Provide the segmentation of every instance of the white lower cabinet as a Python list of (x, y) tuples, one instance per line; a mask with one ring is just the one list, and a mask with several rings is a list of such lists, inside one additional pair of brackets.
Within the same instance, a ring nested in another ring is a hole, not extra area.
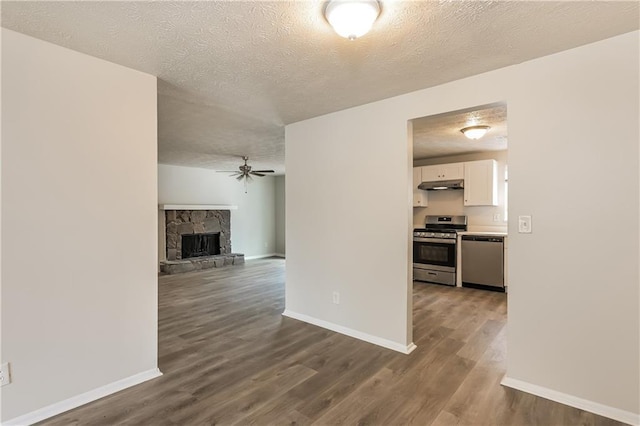
[(464, 165), (464, 206), (494, 206), (498, 205), (497, 184), (497, 162), (494, 160), (481, 160), (479, 161), (466, 162)]
[(418, 185), (422, 182), (421, 167), (414, 167), (413, 170), (413, 207), (427, 207), (427, 191), (418, 189)]

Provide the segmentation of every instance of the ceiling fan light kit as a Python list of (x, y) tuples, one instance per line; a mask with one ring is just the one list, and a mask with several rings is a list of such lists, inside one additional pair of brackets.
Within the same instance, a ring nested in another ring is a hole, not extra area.
[(466, 127), (460, 130), (466, 137), (473, 140), (477, 140), (483, 137), (487, 132), (490, 128), (490, 126), (482, 125), (476, 125), (472, 126)]
[(364, 35), (369, 32), (380, 13), (380, 3), (376, 0), (330, 0), (325, 9), (325, 17), (338, 35), (353, 40)]

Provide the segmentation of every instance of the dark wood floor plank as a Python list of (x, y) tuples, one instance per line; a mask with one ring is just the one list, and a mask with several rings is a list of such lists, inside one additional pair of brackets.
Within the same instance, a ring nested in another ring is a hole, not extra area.
[(276, 373), (266, 374), (259, 377), (252, 378), (251, 385), (245, 383), (228, 392), (221, 394), (213, 395), (201, 400), (194, 410), (190, 410), (187, 416), (175, 415), (170, 418), (178, 424), (231, 424), (260, 408), (295, 386), (317, 373), (315, 371), (302, 365), (298, 364)]
[(458, 356), (477, 361), (482, 357), (487, 349), (495, 339), (505, 325), (504, 321), (499, 321), (488, 319), (476, 330), (472, 334), (465, 344), (457, 353)]
[(405, 355), (282, 316), (284, 308), (284, 261), (280, 259), (249, 260), (245, 265), (159, 277), (159, 365), (163, 376), (41, 422), (45, 425), (105, 425), (183, 426), (221, 424), (252, 425), (365, 425), (476, 426), (485, 425), (544, 426), (567, 425), (612, 426), (620, 423), (499, 385), (506, 363), (506, 326), (507, 300), (505, 294), (480, 290), (415, 283), (413, 297), (414, 342), (419, 346), (411, 355)]
[(382, 368), (375, 374), (365, 381), (347, 397), (345, 398), (331, 410), (327, 412), (315, 422), (319, 425), (352, 424), (357, 424), (361, 413), (370, 411), (371, 406), (378, 403), (380, 395), (385, 393), (390, 386), (394, 376), (393, 371), (387, 368)]
[(382, 369), (389, 359), (396, 355), (389, 351), (378, 348), (372, 347), (368, 353), (357, 353), (344, 362), (341, 370), (339, 382), (335, 380), (335, 372), (329, 372), (327, 376), (334, 377), (333, 384), (321, 392), (317, 392), (313, 399), (307, 399), (303, 404), (298, 406), (297, 410), (309, 418), (317, 418), (331, 410), (363, 383)]

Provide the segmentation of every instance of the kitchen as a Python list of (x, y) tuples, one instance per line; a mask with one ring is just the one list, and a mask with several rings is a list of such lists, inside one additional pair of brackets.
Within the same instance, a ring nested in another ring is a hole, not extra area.
[(505, 103), (495, 103), (413, 120), (414, 161), (413, 176), (413, 278), (415, 284), (438, 284), (505, 292), (508, 286), (507, 261), (508, 176), (507, 157), (507, 108)]

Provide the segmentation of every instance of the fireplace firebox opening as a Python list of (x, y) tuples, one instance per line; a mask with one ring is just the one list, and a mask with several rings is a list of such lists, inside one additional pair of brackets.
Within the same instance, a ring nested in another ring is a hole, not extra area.
[(198, 234), (183, 234), (181, 240), (181, 258), (184, 259), (196, 257), (219, 255), (221, 253), (220, 248), (220, 233), (202, 233)]

